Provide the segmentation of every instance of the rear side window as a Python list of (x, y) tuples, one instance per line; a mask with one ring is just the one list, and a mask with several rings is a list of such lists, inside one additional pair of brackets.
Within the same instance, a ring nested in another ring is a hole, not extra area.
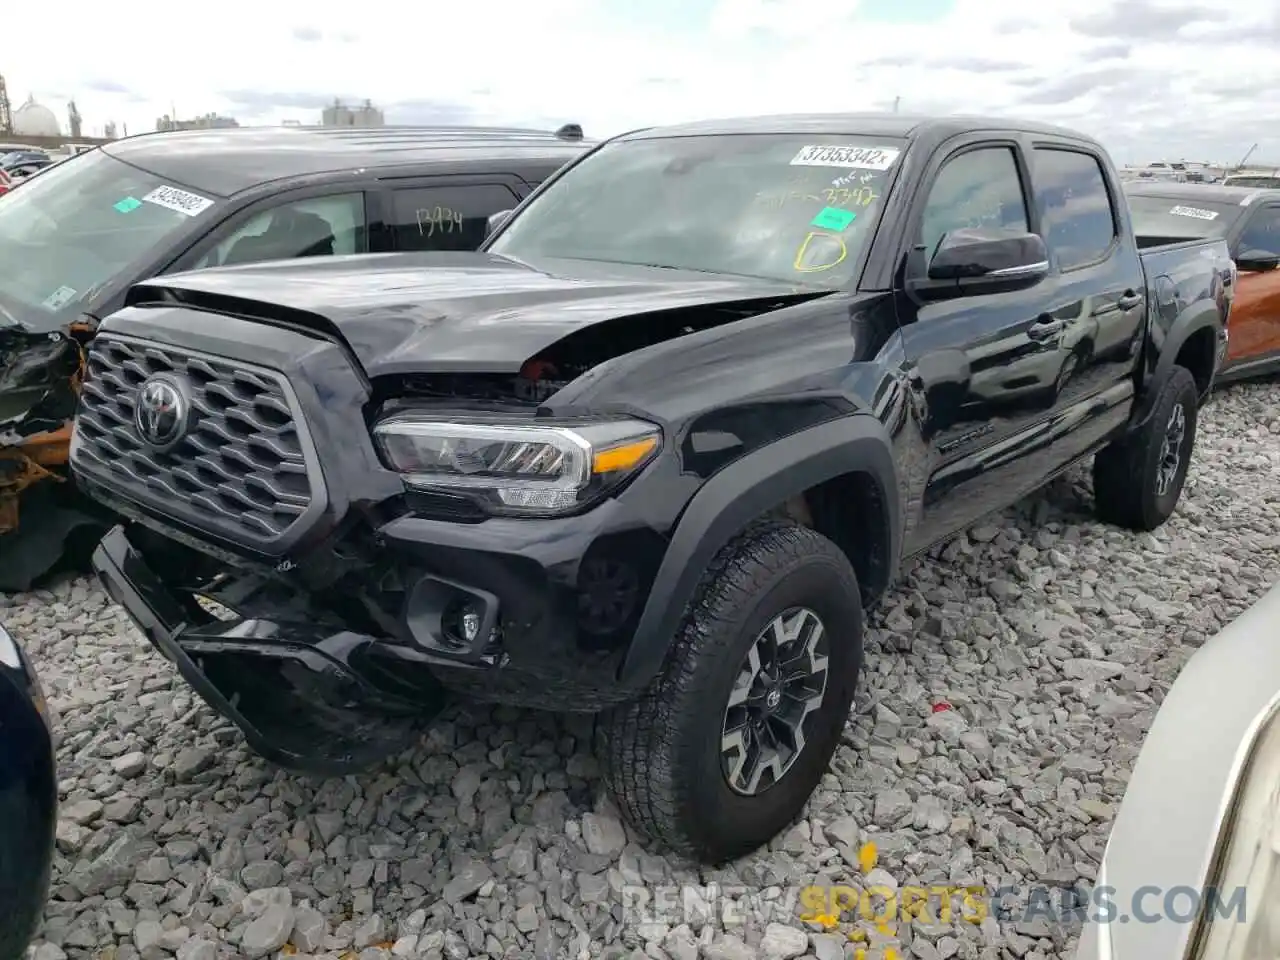
[(931, 188), (923, 216), (920, 242), (924, 244), (928, 255), (932, 256), (944, 234), (958, 229), (990, 227), (1004, 228), (1026, 232), (1028, 228), (1028, 218), (1021, 179), (1013, 150), (1007, 147), (985, 147), (967, 151), (948, 160), (940, 170)]
[(1042, 212), (1044, 240), (1057, 259), (1059, 269), (1068, 270), (1101, 260), (1106, 256), (1116, 237), (1116, 221), (1103, 170), (1097, 158), (1084, 152), (1053, 148), (1038, 148), (1034, 151), (1036, 195)]
[(494, 213), (514, 208), (518, 202), (516, 195), (507, 187), (495, 184), (444, 184), (437, 186), (418, 186), (393, 191), (392, 211), (396, 248), (402, 251), (468, 251), (477, 249), (484, 240), (487, 219)]

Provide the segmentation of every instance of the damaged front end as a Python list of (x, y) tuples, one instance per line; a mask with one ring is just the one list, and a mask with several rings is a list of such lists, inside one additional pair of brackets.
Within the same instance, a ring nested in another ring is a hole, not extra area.
[(0, 326), (0, 591), (26, 590), (62, 558), (68, 538), (75, 529), (99, 522), (73, 494), (67, 470), (73, 418), (84, 373), (85, 348), (96, 326), (86, 319), (70, 325), (66, 331), (33, 332), (18, 324)]
[[(112, 600), (124, 607), (159, 652), (176, 665), (183, 677), (211, 708), (238, 727), (253, 750), (277, 766), (307, 775), (340, 776), (361, 772), (411, 747), (451, 700), (427, 665), (412, 650), (373, 632), (360, 632), (360, 624), (337, 616), (264, 571), (258, 573), (239, 562), (237, 574), (207, 574), (227, 564), (210, 555), (207, 543), (200, 552), (173, 541), (156, 540), (145, 528), (116, 526), (103, 538), (92, 557), (98, 576)], [(182, 585), (172, 578), (181, 569)]]

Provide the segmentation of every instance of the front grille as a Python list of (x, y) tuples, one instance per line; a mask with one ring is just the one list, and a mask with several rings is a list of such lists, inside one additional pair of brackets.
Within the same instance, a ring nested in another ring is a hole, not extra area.
[[(307, 461), (291, 395), (281, 374), (224, 359), (188, 353), (166, 345), (100, 336), (91, 345), (77, 422), (76, 467), (141, 505), (153, 504), (162, 512), (254, 546), (264, 546), (279, 538), (311, 506), (312, 494)], [(168, 374), (186, 384), (193, 414), (186, 435), (168, 450), (157, 450), (143, 440), (135, 424), (135, 405), (142, 383), (156, 374)]]

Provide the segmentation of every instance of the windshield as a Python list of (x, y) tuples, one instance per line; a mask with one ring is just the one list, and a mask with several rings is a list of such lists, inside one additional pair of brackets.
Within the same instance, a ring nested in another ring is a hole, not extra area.
[(514, 259), (563, 258), (649, 266), (763, 278), (835, 289), (849, 283), (860, 248), (874, 232), (889, 171), (904, 147), (898, 139), (832, 135), (779, 135), (767, 134), (626, 140), (610, 143), (574, 166), (515, 218), (488, 250)]
[(17, 319), (44, 325), (77, 314), (96, 291), (171, 240), (191, 224), (193, 217), (208, 217), (220, 204), (212, 199), (177, 188), (158, 177), (96, 150), (53, 166), (0, 198), (0, 308)]
[(1135, 236), (1191, 240), (1225, 236), (1231, 225), (1240, 214), (1243, 208), (1236, 204), (1198, 200), (1193, 203), (1174, 198), (1145, 196), (1129, 196), (1128, 201)]

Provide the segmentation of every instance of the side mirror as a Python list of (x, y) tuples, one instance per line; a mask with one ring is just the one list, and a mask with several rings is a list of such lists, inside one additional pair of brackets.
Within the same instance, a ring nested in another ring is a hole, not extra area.
[(494, 213), (489, 216), (486, 223), (485, 235), (485, 239), (493, 235), (510, 217), (513, 212), (512, 208)]
[(1245, 271), (1268, 271), (1280, 266), (1280, 254), (1265, 251), (1257, 249), (1249, 249), (1238, 256), (1236, 262), (1238, 269)]
[(966, 228), (948, 232), (942, 238), (928, 265), (926, 277), (909, 283), (909, 289), (926, 300), (1012, 291), (1034, 286), (1047, 276), (1049, 269), (1047, 249), (1042, 238), (1035, 234), (998, 228)]

